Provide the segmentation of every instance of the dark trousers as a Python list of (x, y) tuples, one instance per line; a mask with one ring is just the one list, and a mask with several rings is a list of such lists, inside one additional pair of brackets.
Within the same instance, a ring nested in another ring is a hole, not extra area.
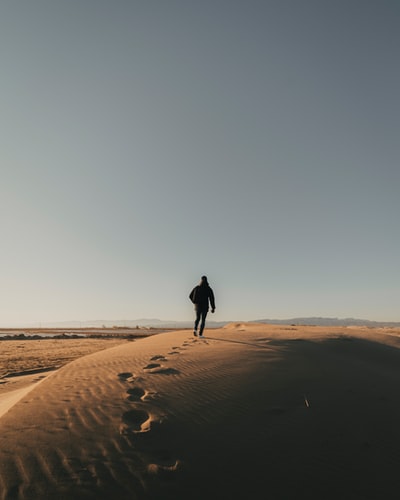
[(209, 308), (205, 309), (199, 307), (195, 307), (196, 317), (194, 325), (194, 330), (198, 331), (197, 330), (199, 323), (200, 323), (199, 335), (202, 335), (205, 326), (206, 316), (207, 318), (208, 309)]

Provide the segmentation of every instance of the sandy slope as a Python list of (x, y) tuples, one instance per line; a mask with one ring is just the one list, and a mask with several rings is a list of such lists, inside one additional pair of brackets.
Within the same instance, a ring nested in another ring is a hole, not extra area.
[(42, 381), (55, 370), (73, 360), (88, 354), (128, 342), (125, 338), (121, 337), (116, 339), (83, 338), (78, 340), (72, 339), (67, 340), (50, 338), (37, 340), (1, 340), (0, 345), (0, 417), (24, 396), (32, 390), (37, 383)]
[(49, 371), (57, 368), (79, 357), (104, 349), (115, 346), (128, 341), (122, 337), (115, 339), (103, 339), (93, 338), (71, 339), (66, 340), (49, 338), (38, 340), (0, 340), (0, 394), (14, 389), (21, 375), (28, 373), (37, 373)]
[(400, 465), (400, 402), (398, 397), (400, 357), (398, 331), (339, 328), (294, 327), (236, 324), (219, 330), (207, 331), (206, 339), (196, 339), (187, 331), (162, 334), (86, 356), (69, 363), (37, 386), (0, 419), (0, 499), (200, 499), (245, 498), (296, 499), (300, 498), (331, 499), (397, 499), (400, 486), (398, 472)]

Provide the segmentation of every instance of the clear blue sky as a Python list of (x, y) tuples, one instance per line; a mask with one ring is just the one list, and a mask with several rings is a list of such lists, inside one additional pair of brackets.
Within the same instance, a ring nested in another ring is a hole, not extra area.
[(399, 230), (400, 198), (399, 88), (400, 4), (397, 0), (205, 0), (199, 1), (173, 0), (3, 0), (0, 5), (1, 107), (0, 160), (1, 256), (0, 325), (70, 320), (155, 318), (185, 320), (194, 316), (187, 296), (202, 274), (207, 274), (218, 299), (215, 320), (243, 320), (305, 316), (331, 316), (400, 321)]

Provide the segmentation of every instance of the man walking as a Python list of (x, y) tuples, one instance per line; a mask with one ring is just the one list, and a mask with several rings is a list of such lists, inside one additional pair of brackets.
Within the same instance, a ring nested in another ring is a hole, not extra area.
[(195, 309), (196, 315), (193, 334), (197, 337), (197, 330), (200, 322), (199, 337), (203, 337), (203, 332), (205, 325), (206, 318), (209, 308), (209, 304), (211, 307), (211, 312), (214, 313), (215, 309), (215, 302), (213, 290), (210, 287), (206, 276), (202, 276), (200, 282), (191, 292), (189, 296), (190, 299), (194, 305)]

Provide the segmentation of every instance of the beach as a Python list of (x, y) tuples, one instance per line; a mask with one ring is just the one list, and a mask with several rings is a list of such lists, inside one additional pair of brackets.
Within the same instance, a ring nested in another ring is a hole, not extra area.
[[(279, 500), (304, 498), (321, 499), (398, 499), (400, 456), (400, 401), (398, 394), (400, 379), (400, 330), (387, 328), (325, 327), (232, 323), (223, 328), (206, 330), (204, 339), (195, 338), (190, 330), (161, 333), (133, 341), (124, 339), (102, 340), (105, 344), (89, 353), (76, 351), (72, 360), (64, 360), (61, 367), (55, 363), (52, 370), (25, 375), (31, 378), (12, 391), (6, 382), (0, 385), (0, 399), (8, 398), (7, 408), (0, 419), (0, 500), (73, 499), (241, 499), (246, 497)], [(12, 392), (23, 390), (13, 401)], [(85, 343), (84, 338), (65, 342)]]

